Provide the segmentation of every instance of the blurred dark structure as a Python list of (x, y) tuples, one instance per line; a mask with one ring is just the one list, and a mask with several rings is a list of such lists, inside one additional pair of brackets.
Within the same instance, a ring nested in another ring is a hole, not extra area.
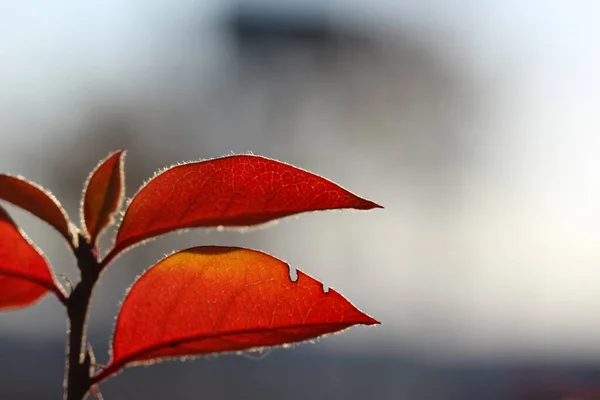
[(317, 10), (303, 13), (281, 10), (277, 11), (273, 10), (240, 6), (233, 9), (223, 23), (223, 29), (234, 43), (240, 60), (251, 59), (259, 61), (266, 68), (275, 63), (288, 53), (302, 49), (309, 49), (318, 61), (325, 63), (338, 60), (340, 50), (344, 49), (354, 52), (368, 49), (373, 45), (372, 41), (364, 35), (334, 24), (325, 12)]
[[(191, 362), (166, 362), (153, 365), (149, 368), (137, 367), (129, 369), (101, 385), (104, 398), (114, 400), (138, 398), (151, 400), (199, 398), (217, 400), (225, 399), (304, 400), (308, 398), (316, 400), (344, 399), (353, 400), (375, 399), (388, 400), (597, 400), (600, 367), (570, 366), (566, 365), (552, 373), (543, 373), (548, 367), (532, 365), (526, 368), (517, 365), (503, 364), (449, 366), (429, 365), (410, 358), (382, 357), (329, 356), (319, 351), (299, 352), (292, 350), (277, 350), (259, 361), (237, 356), (199, 358)], [(58, 341), (35, 345), (0, 339), (0, 355), (3, 360), (11, 360), (11, 368), (5, 368), (0, 376), (0, 398), (13, 400), (40, 399), (60, 399), (62, 392), (63, 343)]]
[(325, 46), (336, 39), (337, 34), (333, 29), (325, 13), (314, 12), (307, 14), (300, 14), (293, 12), (272, 11), (240, 6), (230, 13), (224, 23), (225, 30), (231, 34), (241, 50), (253, 56), (262, 56), (262, 49), (279, 45), (283, 48), (287, 48), (294, 44), (314, 46)]

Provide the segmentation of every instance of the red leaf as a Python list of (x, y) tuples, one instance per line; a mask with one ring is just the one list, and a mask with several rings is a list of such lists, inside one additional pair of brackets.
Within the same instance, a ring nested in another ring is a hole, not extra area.
[(16, 177), (4, 174), (0, 174), (0, 198), (28, 211), (52, 226), (70, 242), (72, 234), (70, 229), (71, 224), (67, 215), (63, 208), (53, 195), (45, 190), (41, 187), (20, 177)]
[(255, 225), (294, 214), (310, 211), (345, 208), (368, 209), (381, 207), (368, 200), (363, 199), (321, 177), (281, 162), (257, 156), (239, 155), (176, 166), (163, 172), (148, 182), (134, 197), (128, 207), (118, 232), (114, 248), (102, 264), (107, 263), (120, 251), (142, 241), (174, 230), (193, 227), (226, 226), (244, 226)]
[(193, 248), (176, 253), (162, 260), (143, 274), (133, 285), (126, 297), (117, 320), (112, 347), (112, 362), (95, 378), (97, 382), (117, 372), (126, 365), (160, 358), (236, 351), (303, 341), (346, 329), (357, 324), (371, 325), (380, 323), (360, 311), (332, 288), (325, 294), (322, 284), (300, 271), (295, 282), (291, 281), (287, 264), (262, 252), (245, 249), (213, 246)]
[(125, 153), (122, 150), (111, 155), (106, 159), (100, 163), (90, 176), (85, 188), (81, 208), (81, 215), (82, 225), (86, 231), (90, 239), (90, 243), (96, 245), (97, 240), (103, 230), (109, 226), (113, 221), (113, 216), (119, 209), (122, 201), (124, 188), (123, 161)]
[(27, 238), (24, 234), (15, 224), (4, 209), (0, 206), (0, 309), (16, 308), (33, 304), (49, 291), (54, 292), (63, 303), (65, 299), (63, 290), (55, 281), (48, 263), (41, 253)]

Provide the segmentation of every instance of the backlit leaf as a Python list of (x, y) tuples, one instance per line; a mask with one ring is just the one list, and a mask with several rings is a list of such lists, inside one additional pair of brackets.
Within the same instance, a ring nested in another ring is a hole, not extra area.
[(0, 198), (28, 211), (52, 226), (71, 243), (71, 234), (69, 218), (61, 205), (54, 196), (39, 186), (20, 177), (16, 177), (4, 174), (0, 174)]
[(120, 151), (111, 155), (99, 164), (97, 168), (93, 171), (85, 187), (81, 207), (81, 213), (82, 225), (86, 230), (92, 244), (96, 244), (98, 238), (104, 229), (108, 227), (113, 221), (113, 216), (119, 209), (122, 201), (124, 189), (123, 164), (124, 152)]
[(262, 252), (238, 248), (209, 246), (193, 248), (176, 253), (162, 260), (143, 274), (133, 285), (126, 297), (117, 320), (112, 346), (112, 359), (108, 367), (98, 375), (96, 382), (118, 371), (127, 364), (143, 362), (161, 358), (245, 350), (265, 346), (272, 346), (308, 340), (329, 333), (341, 331), (357, 324), (372, 325), (379, 322), (360, 311), (333, 289), (324, 292), (322, 284), (297, 270), (297, 281), (291, 281), (288, 264)]
[(0, 309), (16, 308), (33, 304), (49, 291), (54, 293), (64, 302), (64, 294), (62, 289), (56, 282), (47, 261), (38, 249), (28, 240), (24, 234), (15, 224), (4, 209), (0, 206)]
[(343, 208), (370, 209), (381, 206), (357, 196), (324, 178), (278, 161), (251, 155), (239, 155), (176, 166), (161, 173), (148, 182), (134, 197), (129, 205), (119, 228), (114, 248), (108, 256), (108, 260), (124, 249), (146, 239), (178, 229), (194, 227), (235, 226), (250, 226), (302, 212)]

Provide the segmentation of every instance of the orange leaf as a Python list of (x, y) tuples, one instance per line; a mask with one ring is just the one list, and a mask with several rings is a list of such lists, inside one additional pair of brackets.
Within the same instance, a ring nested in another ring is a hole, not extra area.
[(244, 226), (255, 225), (294, 214), (310, 211), (345, 208), (370, 209), (381, 206), (357, 196), (324, 178), (278, 161), (251, 155), (239, 155), (176, 166), (161, 173), (148, 182), (134, 197), (128, 207), (118, 231), (115, 246), (104, 261), (104, 266), (120, 251), (142, 241), (174, 230), (193, 227), (228, 226)]
[(71, 224), (67, 215), (63, 208), (53, 195), (41, 187), (20, 177), (16, 177), (4, 174), (0, 174), (0, 198), (28, 211), (53, 227), (64, 237), (71, 243), (72, 239)]
[(4, 209), (0, 206), (0, 309), (4, 309), (22, 307), (33, 304), (49, 291), (55, 293), (61, 301), (65, 301), (64, 293), (55, 280), (47, 261), (41, 253), (27, 238), (24, 234), (15, 224)]
[(122, 201), (124, 188), (123, 161), (125, 153), (122, 150), (111, 155), (106, 159), (100, 163), (90, 176), (86, 185), (81, 206), (81, 215), (82, 225), (86, 231), (90, 239), (90, 243), (96, 245), (97, 240), (104, 229), (108, 227), (113, 221), (113, 216), (119, 209)]
[(193, 248), (176, 253), (162, 260), (143, 274), (133, 285), (126, 297), (117, 320), (113, 341), (111, 363), (95, 378), (97, 382), (117, 372), (127, 364), (138, 363), (160, 358), (236, 351), (303, 341), (346, 329), (357, 324), (371, 325), (380, 323), (360, 311), (333, 289), (324, 292), (322, 284), (300, 271), (295, 282), (290, 279), (288, 264), (259, 251), (237, 248), (209, 246)]

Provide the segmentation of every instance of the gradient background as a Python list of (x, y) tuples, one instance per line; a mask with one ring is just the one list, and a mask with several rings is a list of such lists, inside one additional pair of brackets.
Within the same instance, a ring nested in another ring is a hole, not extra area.
[[(116, 149), (128, 149), (126, 176), (129, 197), (158, 169), (177, 162), (251, 151), (314, 171), (387, 208), (375, 211), (318, 213), (285, 220), (275, 226), (246, 234), (200, 230), (166, 236), (121, 256), (105, 275), (94, 296), (89, 331), (99, 362), (104, 362), (118, 304), (133, 279), (167, 252), (200, 244), (230, 244), (262, 249), (336, 288), (360, 308), (383, 322), (378, 328), (358, 328), (315, 344), (273, 351), (260, 361), (246, 357), (230, 356), (131, 368), (100, 386), (106, 400), (125, 399), (562, 399), (569, 393), (592, 391), (600, 378), (600, 101), (599, 3), (583, 0), (477, 0), (333, 0), (209, 1), (161, 0), (68, 2), (57, 0), (34, 2), (2, 0), (0, 4), (0, 171), (23, 175), (53, 191), (75, 220), (83, 182), (97, 161)], [(50, 295), (32, 308), (0, 314), (0, 399), (61, 399), (64, 358), (65, 312)], [(56, 270), (77, 277), (73, 261), (60, 236), (34, 218), (10, 206), (9, 211), (51, 260)]]

